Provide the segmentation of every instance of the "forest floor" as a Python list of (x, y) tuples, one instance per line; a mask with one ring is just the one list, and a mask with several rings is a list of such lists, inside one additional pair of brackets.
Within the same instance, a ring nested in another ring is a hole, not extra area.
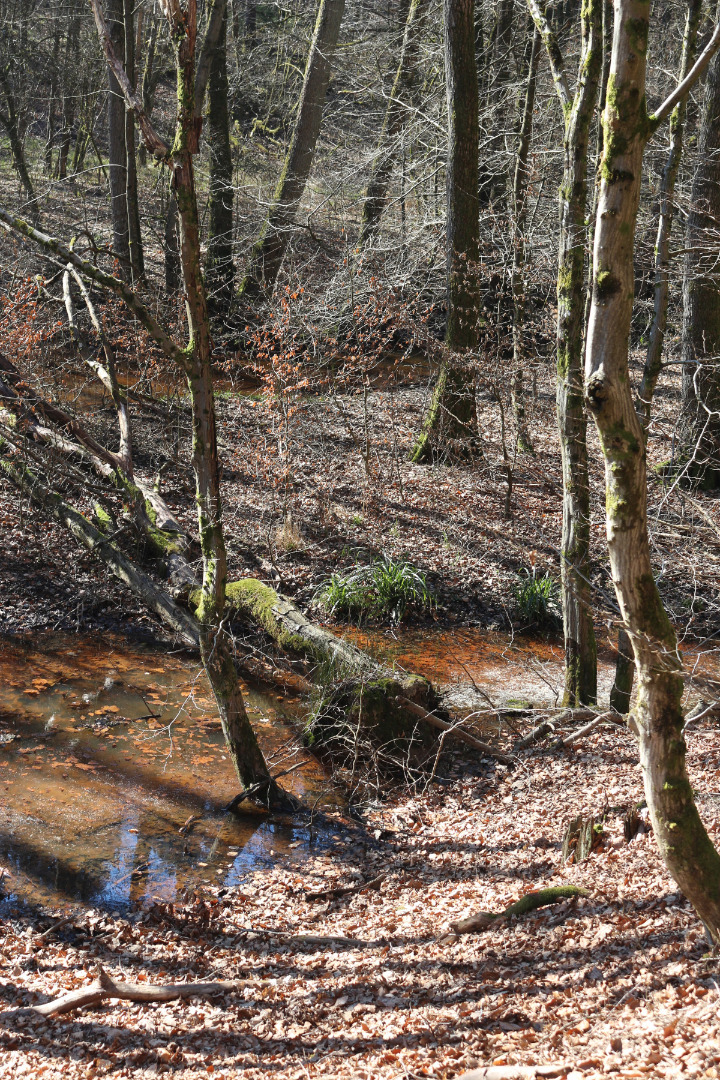
[[(709, 959), (703, 929), (665, 871), (650, 832), (624, 841), (622, 814), (643, 798), (636, 749), (631, 735), (615, 728), (593, 732), (572, 751), (533, 750), (519, 754), (513, 769), (455, 758), (450, 783), (420, 794), (391, 798), (366, 814), (366, 831), (339, 826), (330, 849), (308, 849), (302, 868), (279, 859), (273, 869), (251, 874), (238, 890), (206, 890), (174, 904), (151, 903), (123, 918), (89, 907), (53, 935), (39, 936), (58, 917), (46, 912), (9, 918), (0, 928), (1, 981), (0, 1076), (203, 1076), (375, 1078), (454, 1077), (478, 1063), (564, 1063), (568, 1077), (720, 1077), (720, 975), (717, 958)], [(10, 1010), (43, 1002), (91, 982), (98, 964), (115, 979), (144, 983), (239, 980), (236, 992), (157, 1005), (111, 1002), (50, 1020)], [(461, 937), (446, 936), (451, 921), (479, 910), (499, 911), (533, 888), (563, 884), (582, 886), (589, 894)], [(716, 729), (700, 726), (688, 735), (690, 776), (707, 826), (720, 842)], [(574, 815), (606, 813), (602, 846), (578, 865), (561, 865), (563, 825)], [(335, 899), (308, 901), (306, 892), (383, 877), (378, 888)], [(347, 943), (303, 940), (303, 935), (351, 938)]]

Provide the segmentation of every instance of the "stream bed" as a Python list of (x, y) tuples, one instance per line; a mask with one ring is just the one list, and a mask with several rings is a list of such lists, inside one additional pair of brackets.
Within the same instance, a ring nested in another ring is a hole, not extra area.
[[(222, 886), (236, 885), (250, 869), (272, 861), (279, 852), (294, 858), (310, 841), (308, 825), (270, 818), (248, 807), (238, 819), (222, 811), (241, 787), (227, 755), (214, 701), (198, 661), (184, 653), (170, 654), (109, 636), (86, 638), (67, 635), (37, 635), (32, 644), (18, 640), (0, 640), (0, 873), (5, 905), (19, 900), (43, 906), (78, 900), (116, 909), (153, 898), (172, 900), (181, 891), (208, 882)], [(289, 722), (293, 702), (243, 687), (248, 710), (274, 773), (303, 763), (281, 782), (310, 806), (329, 808), (339, 803), (319, 762), (300, 746), (297, 728)]]

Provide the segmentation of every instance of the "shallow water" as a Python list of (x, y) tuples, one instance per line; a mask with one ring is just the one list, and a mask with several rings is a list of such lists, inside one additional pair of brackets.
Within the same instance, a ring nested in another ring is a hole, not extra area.
[[(2, 887), (7, 897), (47, 905), (74, 899), (119, 909), (150, 898), (173, 899), (179, 891), (206, 882), (226, 886), (237, 884), (250, 869), (271, 861), (276, 853), (301, 856), (308, 843), (308, 829), (247, 811), (239, 821), (221, 810), (241, 788), (224, 748), (220, 725), (204, 674), (195, 659), (132, 645), (111, 636), (91, 639), (49, 635), (28, 643), (0, 641), (0, 866), (6, 871)], [(284, 787), (311, 804), (337, 802), (320, 764), (300, 746), (279, 699), (244, 688), (250, 715), (275, 772), (302, 761), (304, 765), (282, 780)], [(191, 818), (186, 834), (180, 831)]]

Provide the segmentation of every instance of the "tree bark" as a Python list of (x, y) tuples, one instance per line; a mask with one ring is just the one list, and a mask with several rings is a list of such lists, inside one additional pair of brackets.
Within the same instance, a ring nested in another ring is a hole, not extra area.
[(9, 80), (5, 62), (3, 59), (0, 63), (0, 86), (5, 100), (6, 112), (0, 112), (0, 122), (5, 130), (8, 137), (13, 161), (27, 198), (29, 216), (36, 227), (39, 223), (40, 217), (38, 200), (31, 180), (23, 145), (19, 130), (15, 100)]
[[(675, 206), (675, 184), (682, 155), (687, 102), (685, 97), (674, 109), (669, 126), (669, 147), (659, 192), (659, 217), (655, 249), (654, 309), (641, 385), (637, 397), (637, 407), (645, 433), (649, 427), (652, 401), (661, 370), (663, 346), (667, 321), (670, 258), (669, 245)], [(703, 5), (701, 0), (689, 0), (680, 65), (679, 82), (685, 78), (695, 58), (697, 36)]]
[(479, 300), (477, 269), (479, 242), (478, 164), (478, 89), (474, 37), (474, 0), (444, 0), (445, 58), (449, 132), (447, 170), (447, 327), (445, 340), (447, 356), (442, 362), (432, 398), (411, 456), (413, 463), (423, 462), (444, 452), (463, 456), (463, 441), (473, 434), (475, 411), (474, 376), (462, 366), (478, 346)]
[(376, 236), (380, 220), (388, 201), (388, 190), (397, 154), (398, 139), (405, 123), (407, 100), (412, 92), (417, 72), (420, 34), (428, 0), (411, 0), (407, 15), (401, 55), (385, 114), (371, 175), (365, 194), (360, 231), (356, 245), (361, 248)]
[[(694, 178), (685, 241), (686, 252), (683, 285), (683, 405), (681, 462), (688, 481), (706, 490), (720, 487), (720, 277), (716, 266), (720, 227), (720, 58), (716, 55), (710, 66), (705, 88)], [(715, 18), (720, 19), (720, 4)]]
[[(131, 272), (133, 283), (144, 278), (145, 269), (140, 216), (136, 152), (135, 116), (132, 110), (124, 108), (126, 164), (126, 192), (128, 223), (128, 240)], [(134, 7), (134, 0), (124, 0), (125, 69), (133, 89), (136, 85), (136, 49)]]
[(557, 410), (563, 472), (563, 527), (561, 549), (562, 598), (565, 651), (565, 672), (564, 705), (573, 706), (595, 703), (597, 692), (597, 661), (590, 579), (590, 501), (585, 409), (583, 403), (582, 358), (585, 305), (585, 268), (588, 149), (592, 116), (597, 96), (602, 60), (602, 0), (592, 0), (583, 6), (582, 27), (582, 51), (575, 94), (571, 97), (559, 45), (537, 0), (528, 0), (531, 12), (546, 45), (554, 81), (565, 118), (563, 179), (559, 197), (560, 228), (557, 285), (558, 307), (557, 330)]
[(234, 268), (233, 259), (233, 167), (230, 140), (230, 123), (228, 103), (227, 48), (227, 16), (223, 14), (218, 40), (212, 55), (208, 84), (208, 138), (210, 158), (209, 197), (209, 223), (206, 265), (206, 276), (209, 306), (212, 313), (221, 316), (227, 312), (233, 299)]
[(529, 49), (527, 82), (519, 130), (512, 194), (513, 250), (512, 281), (513, 311), (513, 374), (512, 399), (517, 431), (517, 446), (519, 451), (533, 453), (533, 448), (528, 430), (525, 407), (524, 378), (525, 351), (523, 345), (526, 304), (526, 282), (525, 271), (526, 249), (527, 197), (529, 182), (529, 170), (528, 165), (541, 41), (539, 33), (535, 26)]
[(76, 109), (75, 104), (79, 73), (79, 39), (81, 22), (79, 4), (76, 3), (71, 7), (65, 46), (65, 57), (62, 84), (62, 128), (57, 167), (57, 177), (63, 180), (67, 175), (67, 165)]
[[(130, 242), (128, 223), (127, 180), (127, 157), (125, 104), (122, 91), (112, 68), (108, 67), (108, 153), (111, 212), (113, 228), (113, 251), (119, 261), (119, 274), (128, 281), (131, 277)], [(108, 29), (115, 54), (122, 64), (125, 55), (124, 0), (108, 0)]]
[(346, 0), (320, 0), (316, 23), (307, 62), (293, 135), (280, 178), (273, 197), (273, 202), (251, 256), (250, 263), (240, 291), (249, 300), (263, 292), (272, 293), (295, 222), (297, 213), (311, 168), (322, 119), (323, 109), (330, 80), (333, 57), (337, 43)]
[(646, 112), (646, 56), (649, 27), (649, 4), (640, 0), (615, 0), (615, 30), (604, 122), (605, 134), (593, 260), (593, 293), (586, 350), (585, 385), (587, 404), (595, 419), (605, 461), (606, 483), (606, 524), (612, 576), (623, 620), (632, 640), (638, 678), (638, 695), (632, 720), (638, 735), (646, 798), (658, 846), (667, 867), (700, 916), (715, 944), (720, 944), (720, 859), (698, 815), (686, 768), (681, 702), (683, 690), (682, 666), (674, 632), (660, 598), (652, 571), (647, 524), (646, 458), (644, 433), (635, 409), (628, 370), (628, 347), (634, 292), (633, 252), (644, 151), (648, 139), (703, 71), (720, 43), (720, 26), (716, 27), (711, 42), (686, 78), (651, 117)]

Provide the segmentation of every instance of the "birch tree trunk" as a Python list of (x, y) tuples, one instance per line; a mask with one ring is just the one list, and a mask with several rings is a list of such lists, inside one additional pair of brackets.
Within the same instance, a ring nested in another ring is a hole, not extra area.
[(647, 524), (646, 462), (644, 431), (635, 410), (628, 369), (628, 347), (634, 292), (633, 250), (645, 143), (662, 120), (666, 119), (705, 68), (720, 42), (720, 26), (688, 76), (651, 117), (646, 111), (646, 56), (649, 26), (649, 4), (640, 0), (615, 0), (614, 38), (604, 121), (605, 133), (593, 261), (593, 294), (589, 320), (585, 370), (585, 397), (596, 424), (605, 461), (607, 534), (612, 576), (623, 619), (632, 641), (638, 677), (638, 694), (632, 722), (638, 736), (645, 791), (657, 844), (669, 871), (697, 911), (715, 944), (720, 944), (720, 859), (698, 815), (686, 768), (681, 701), (683, 690), (682, 666), (674, 632), (660, 598), (652, 571)]
[(417, 464), (442, 454), (463, 455), (462, 442), (473, 434), (475, 411), (474, 378), (467, 365), (478, 345), (479, 301), (477, 271), (479, 240), (478, 164), (478, 91), (474, 25), (474, 0), (444, 0), (446, 82), (449, 131), (447, 169), (447, 306), (446, 352), (418, 438), (411, 454), (411, 460)]
[(241, 294), (249, 299), (263, 292), (271, 293), (295, 224), (297, 212), (309, 175), (322, 120), (323, 109), (331, 75), (332, 63), (344, 12), (345, 0), (320, 0), (314, 32), (308, 57), (293, 136), (275, 192), (273, 202), (253, 251), (248, 269), (240, 290)]
[(556, 400), (563, 473), (563, 527), (561, 549), (562, 598), (565, 651), (565, 675), (564, 704), (572, 706), (594, 703), (597, 692), (597, 660), (590, 581), (590, 501), (585, 409), (583, 404), (582, 359), (585, 304), (585, 274), (587, 178), (590, 129), (602, 65), (602, 0), (588, 0), (582, 11), (582, 51), (575, 94), (571, 96), (558, 43), (537, 0), (528, 0), (530, 10), (546, 45), (555, 85), (565, 117), (563, 178), (559, 199), (560, 230), (558, 263), (557, 376)]
[[(690, 213), (688, 217), (685, 242), (686, 251), (683, 287), (683, 393), (682, 460), (685, 473), (690, 482), (708, 490), (720, 487), (720, 279), (717, 268), (717, 253), (720, 240), (720, 58), (716, 56), (709, 68), (705, 89), (697, 152), (697, 165), (693, 181)], [(720, 4), (715, 18), (720, 19)]]

